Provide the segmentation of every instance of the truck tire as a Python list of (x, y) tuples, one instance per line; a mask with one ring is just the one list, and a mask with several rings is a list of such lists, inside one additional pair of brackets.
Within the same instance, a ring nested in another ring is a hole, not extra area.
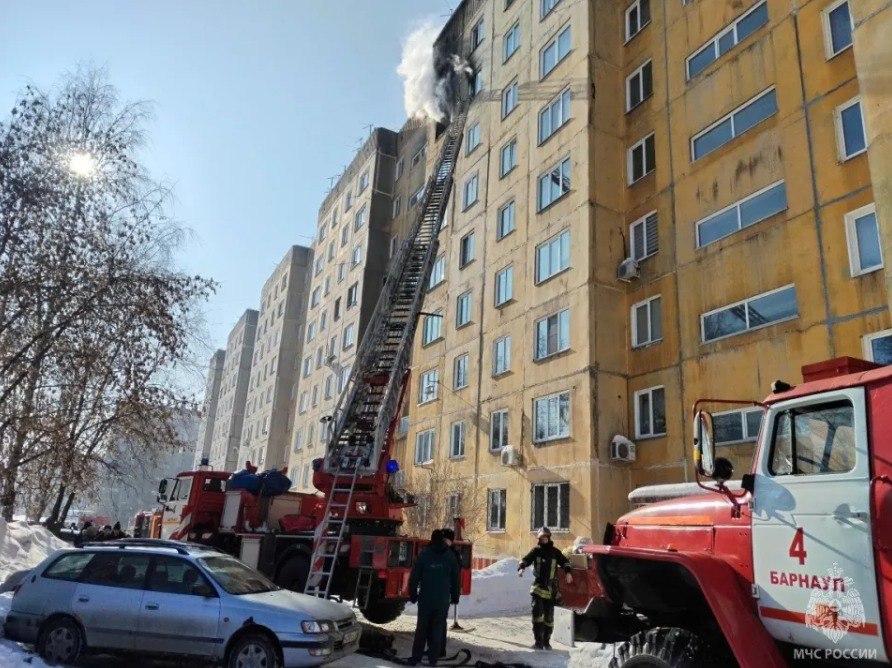
[(305, 587), (309, 573), (310, 565), (308, 556), (302, 553), (294, 553), (280, 566), (275, 579), (275, 583), (281, 587), (300, 593), (304, 592)]
[(362, 613), (369, 622), (376, 624), (385, 624), (395, 620), (401, 615), (407, 602), (401, 600), (383, 599), (377, 599), (373, 596), (367, 607), (361, 610)]
[(708, 666), (706, 647), (700, 637), (685, 629), (665, 627), (657, 627), (636, 634), (627, 641), (617, 646), (614, 657), (609, 664), (609, 668), (698, 668)]

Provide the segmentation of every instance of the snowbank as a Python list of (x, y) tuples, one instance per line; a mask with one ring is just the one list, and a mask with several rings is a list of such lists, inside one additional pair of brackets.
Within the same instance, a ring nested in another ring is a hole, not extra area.
[(577, 647), (570, 650), (570, 658), (567, 668), (607, 668), (613, 656), (613, 645), (597, 643), (581, 643)]
[[(14, 522), (8, 523), (0, 517), (0, 582), (6, 579), (11, 573), (31, 568), (37, 565), (53, 552), (69, 545), (58, 539), (44, 527), (39, 525), (29, 525), (25, 522)], [(0, 665), (4, 665), (0, 660)]]
[[(0, 666), (4, 668), (47, 668), (47, 664), (32, 652), (26, 650), (21, 646), (11, 641), (5, 640), (0, 637)], [(0, 594), (0, 636), (2, 635), (2, 628), (4, 620), (10, 609), (12, 598), (12, 592)]]

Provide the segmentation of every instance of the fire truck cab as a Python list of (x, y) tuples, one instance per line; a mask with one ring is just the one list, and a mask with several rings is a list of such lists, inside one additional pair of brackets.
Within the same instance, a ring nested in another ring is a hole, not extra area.
[(577, 637), (619, 643), (613, 665), (691, 666), (696, 665), (785, 666), (790, 659), (889, 662), (892, 623), (892, 369), (849, 357), (804, 367), (802, 386), (775, 383), (774, 392), (763, 402), (735, 402), (761, 407), (764, 412), (752, 468), (737, 487), (727, 484), (733, 473), (729, 460), (714, 457), (713, 419), (703, 400), (694, 407), (694, 456), (699, 494), (652, 504), (632, 511), (608, 526), (603, 545), (588, 546), (574, 564), (585, 572), (564, 588), (565, 602), (575, 611)]

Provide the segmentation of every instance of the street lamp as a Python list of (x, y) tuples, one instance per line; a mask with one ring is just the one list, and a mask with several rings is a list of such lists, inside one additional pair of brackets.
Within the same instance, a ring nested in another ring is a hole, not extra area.
[(77, 178), (86, 179), (94, 175), (97, 169), (97, 161), (90, 153), (84, 152), (73, 152), (69, 157), (68, 164), (68, 168)]

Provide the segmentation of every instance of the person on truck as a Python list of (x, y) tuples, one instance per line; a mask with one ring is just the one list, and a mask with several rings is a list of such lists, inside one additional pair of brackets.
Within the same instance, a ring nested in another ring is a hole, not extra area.
[(460, 578), (458, 561), (445, 541), (441, 530), (433, 530), (430, 542), (420, 553), (412, 569), (409, 582), (409, 592), (410, 602), (418, 604), (417, 622), (411, 656), (407, 662), (414, 667), (420, 663), (427, 645), (429, 665), (435, 666), (440, 656), (442, 639), (445, 634), (450, 603), (457, 603), (460, 596)]
[(531, 587), (531, 597), (532, 623), (535, 642), (533, 648), (551, 650), (550, 639), (553, 631), (555, 606), (561, 602), (557, 581), (557, 567), (564, 569), (567, 583), (572, 583), (571, 566), (569, 560), (554, 544), (551, 539), (551, 531), (544, 525), (537, 533), (538, 544), (519, 562), (518, 575), (522, 578), (525, 568), (532, 566), (534, 570), (534, 581)]

